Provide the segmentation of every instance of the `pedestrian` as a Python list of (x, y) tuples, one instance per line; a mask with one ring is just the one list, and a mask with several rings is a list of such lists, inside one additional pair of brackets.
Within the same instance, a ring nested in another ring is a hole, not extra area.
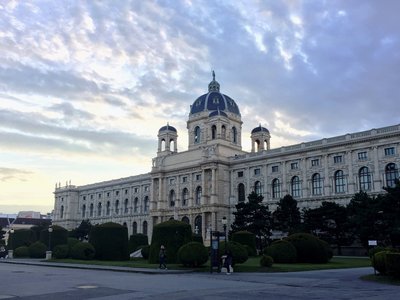
[(230, 250), (227, 250), (225, 253), (224, 267), (227, 269), (227, 273), (225, 274), (230, 275), (231, 273), (231, 267), (233, 260), (232, 254)]
[(3, 259), (7, 258), (7, 252), (4, 246), (1, 246), (0, 249), (0, 257), (1, 259), (5, 258)]
[(166, 250), (164, 246), (165, 245), (161, 245), (159, 255), (159, 269), (163, 269), (167, 270), (166, 261)]

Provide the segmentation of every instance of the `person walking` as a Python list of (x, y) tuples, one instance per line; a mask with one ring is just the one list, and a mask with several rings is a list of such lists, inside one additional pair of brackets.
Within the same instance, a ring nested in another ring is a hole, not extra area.
[(166, 261), (166, 250), (164, 246), (165, 245), (161, 245), (159, 255), (159, 269), (163, 269), (167, 270)]
[(231, 273), (231, 266), (233, 261), (232, 252), (229, 250), (227, 250), (225, 254), (224, 266), (226, 267), (227, 271), (227, 273), (225, 274), (230, 275)]

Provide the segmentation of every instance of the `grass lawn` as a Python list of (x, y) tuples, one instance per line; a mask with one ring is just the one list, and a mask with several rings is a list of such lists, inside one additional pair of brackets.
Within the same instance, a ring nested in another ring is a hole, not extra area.
[(400, 278), (396, 279), (388, 276), (376, 275), (370, 274), (372, 275), (366, 275), (361, 277), (362, 280), (371, 281), (384, 284), (397, 285), (399, 285), (400, 287)]
[[(235, 272), (289, 272), (315, 270), (330, 269), (347, 268), (366, 267), (371, 266), (369, 258), (335, 257), (327, 264), (308, 264), (304, 263), (292, 264), (275, 264), (270, 268), (264, 268), (259, 266), (260, 257), (251, 257), (243, 264), (239, 264), (235, 266)], [(49, 262), (53, 262), (98, 265), (111, 266), (129, 267), (136, 268), (147, 268), (154, 269), (158, 268), (158, 264), (150, 264), (145, 260), (141, 258), (136, 258), (129, 261), (100, 261), (96, 260), (86, 261), (71, 259), (54, 259)], [(168, 269), (182, 269), (180, 270), (189, 269), (177, 264), (167, 264)], [(209, 272), (209, 262), (203, 267), (195, 269), (197, 271)]]

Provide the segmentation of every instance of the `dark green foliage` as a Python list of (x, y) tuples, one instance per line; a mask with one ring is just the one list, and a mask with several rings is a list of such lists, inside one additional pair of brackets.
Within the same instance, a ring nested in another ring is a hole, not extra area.
[(333, 251), (330, 245), (326, 241), (319, 239), (320, 244), (321, 243), (324, 248), (325, 252), (327, 256), (327, 260), (330, 261), (332, 259), (333, 255)]
[(92, 260), (95, 256), (95, 249), (90, 243), (86, 242), (78, 242), (72, 247), (71, 252), (71, 257), (75, 259), (86, 260)]
[(68, 237), (67, 240), (67, 244), (69, 249), (69, 253), (70, 252), (72, 248), (75, 244), (79, 242), (79, 240), (75, 238)]
[(297, 259), (297, 251), (294, 245), (291, 243), (285, 240), (280, 240), (273, 242), (271, 245), (266, 248), (264, 254), (271, 256), (274, 260), (274, 262), (279, 263), (295, 263)]
[(255, 256), (256, 254), (256, 239), (255, 234), (252, 233), (248, 231), (237, 231), (232, 234), (231, 240), (235, 242), (239, 243), (245, 246), (246, 245), (251, 249), (247, 251), (250, 256)]
[[(226, 243), (226, 249), (231, 251), (232, 255), (232, 261), (233, 259), (232, 266), (236, 264), (240, 264), (246, 262), (248, 258), (248, 254), (246, 248), (242, 245), (236, 242), (230, 241)], [(225, 252), (225, 242), (220, 242), (219, 245), (219, 249), (218, 253), (220, 258)]]
[(387, 274), (393, 276), (397, 278), (400, 278), (400, 253), (387, 253), (386, 256), (386, 264)]
[(91, 231), (89, 241), (95, 249), (96, 255), (96, 259), (103, 260), (112, 260), (116, 261), (121, 260), (129, 260), (128, 241), (128, 232), (126, 227), (116, 223), (109, 222), (103, 224), (94, 226)]
[(371, 260), (372, 260), (373, 257), (376, 253), (387, 250), (390, 250), (385, 247), (379, 246), (376, 247), (375, 247), (371, 249), (370, 249), (368, 253)]
[(150, 250), (150, 246), (148, 245), (141, 245), (143, 246), (139, 246), (141, 250), (141, 254), (144, 259), (148, 259), (149, 257)]
[(86, 240), (88, 240), (87, 239), (92, 228), (93, 227), (89, 220), (88, 219), (86, 220), (82, 220), (79, 226), (71, 231), (69, 233), (69, 237), (72, 237), (77, 239), (81, 241)]
[(32, 226), (30, 229), (34, 232), (35, 240), (36, 241), (40, 240), (40, 234), (42, 230), (48, 228), (48, 226), (46, 225), (34, 225), (36, 226)]
[(62, 227), (57, 225), (52, 225), (53, 230), (50, 234), (47, 228), (42, 230), (40, 234), (40, 241), (48, 247), (49, 245), (49, 233), (50, 235), (51, 250), (53, 250), (55, 246), (60, 245), (67, 244), (68, 232), (65, 228)]
[(287, 241), (293, 244), (296, 249), (297, 255), (297, 262), (312, 263), (327, 263), (329, 259), (328, 258), (328, 254), (323, 243), (316, 237), (310, 234), (304, 233), (297, 233), (292, 235), (291, 235), (285, 239)]
[(272, 257), (267, 255), (263, 255), (260, 260), (260, 266), (265, 267), (272, 267), (272, 266), (274, 262), (274, 261)]
[(271, 214), (268, 209), (268, 206), (263, 203), (263, 197), (254, 192), (248, 195), (248, 202), (240, 202), (235, 206), (237, 210), (233, 213), (236, 218), (231, 226), (231, 232), (244, 231), (248, 231), (254, 233), (258, 241), (257, 248), (262, 249), (263, 247), (262, 242), (268, 239), (271, 235)]
[(35, 242), (36, 240), (35, 234), (32, 230), (28, 229), (18, 229), (17, 231), (16, 229), (12, 235), (10, 232), (9, 248), (11, 245), (13, 250), (21, 246), (28, 246)]
[(208, 259), (208, 253), (206, 248), (202, 243), (196, 242), (190, 242), (180, 247), (178, 251), (178, 261), (184, 265), (184, 266), (197, 267), (198, 267), (206, 263)]
[(194, 242), (198, 242), (203, 244), (203, 238), (201, 234), (195, 234), (193, 233), (192, 237), (192, 241)]
[(146, 245), (148, 245), (148, 236), (141, 233), (137, 233), (132, 235), (131, 234), (129, 241), (129, 253), (131, 253), (137, 250), (139, 246)]
[(53, 251), (52, 254), (54, 258), (59, 259), (63, 259), (68, 257), (70, 250), (69, 252), (69, 247), (66, 243), (65, 245), (59, 245), (55, 246)]
[(290, 195), (286, 195), (280, 200), (274, 213), (273, 214), (273, 226), (275, 230), (279, 230), (284, 232), (288, 232), (290, 234), (294, 233), (300, 228), (301, 222), (301, 217), (299, 208), (297, 206), (297, 201)]
[(26, 246), (21, 246), (17, 248), (14, 251), (13, 255), (18, 258), (29, 257), (30, 257), (29, 248)]
[(47, 246), (43, 243), (38, 241), (36, 242), (35, 242), (29, 246), (29, 253), (31, 258), (44, 258), (46, 255)]
[(166, 246), (167, 263), (177, 263), (177, 253), (180, 247), (185, 244), (192, 241), (192, 234), (190, 225), (184, 222), (174, 220), (170, 220), (165, 222), (158, 224), (154, 226), (153, 231), (152, 239), (150, 248), (149, 261), (151, 263), (157, 263), (159, 260), (159, 253), (161, 245)]
[(247, 245), (243, 245), (245, 248), (247, 252), (249, 257), (252, 257), (257, 256), (257, 251), (256, 249), (251, 247)]
[(384, 250), (386, 251), (381, 251), (374, 254), (372, 261), (372, 265), (380, 274), (385, 275), (386, 273), (386, 254), (390, 253), (390, 251), (388, 251)]

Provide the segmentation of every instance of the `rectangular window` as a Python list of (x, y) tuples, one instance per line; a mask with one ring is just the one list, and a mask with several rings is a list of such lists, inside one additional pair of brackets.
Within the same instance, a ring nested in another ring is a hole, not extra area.
[(139, 189), (137, 187), (135, 188), (134, 189), (134, 193), (138, 193)]
[(336, 156), (335, 155), (333, 159), (335, 164), (342, 163), (342, 156), (340, 155)]
[(119, 191), (116, 191), (115, 195), (116, 194), (117, 197), (119, 195)]
[(172, 177), (169, 181), (169, 183), (170, 185), (175, 184), (175, 179), (173, 178)]
[(314, 159), (312, 160), (311, 161), (311, 166), (319, 166), (319, 159)]
[(86, 200), (86, 196), (83, 196), (83, 200)]
[(278, 166), (272, 166), (272, 172), (278, 172)]
[(128, 190), (126, 188), (125, 193), (126, 196), (128, 194)]
[(359, 152), (358, 155), (358, 159), (361, 160), (366, 160), (367, 158), (367, 152), (363, 151), (365, 152)]
[(201, 179), (201, 174), (196, 174), (196, 181), (200, 181)]
[(261, 169), (258, 168), (254, 169), (254, 175), (260, 175), (260, 170)]
[(149, 191), (149, 186), (145, 186), (144, 191), (147, 192)]
[(391, 156), (395, 154), (395, 148), (393, 147), (389, 147), (391, 148), (386, 148), (384, 149), (385, 155), (386, 156)]
[(90, 199), (93, 199), (93, 195), (90, 195)]
[(185, 183), (187, 182), (187, 176), (183, 176), (185, 177), (182, 177), (182, 182)]
[(291, 169), (293, 170), (298, 169), (298, 162), (295, 162), (291, 163)]
[(108, 191), (107, 193), (107, 197), (110, 197), (110, 193)]
[(243, 171), (238, 171), (238, 173), (237, 174), (239, 178), (242, 177), (243, 177)]

